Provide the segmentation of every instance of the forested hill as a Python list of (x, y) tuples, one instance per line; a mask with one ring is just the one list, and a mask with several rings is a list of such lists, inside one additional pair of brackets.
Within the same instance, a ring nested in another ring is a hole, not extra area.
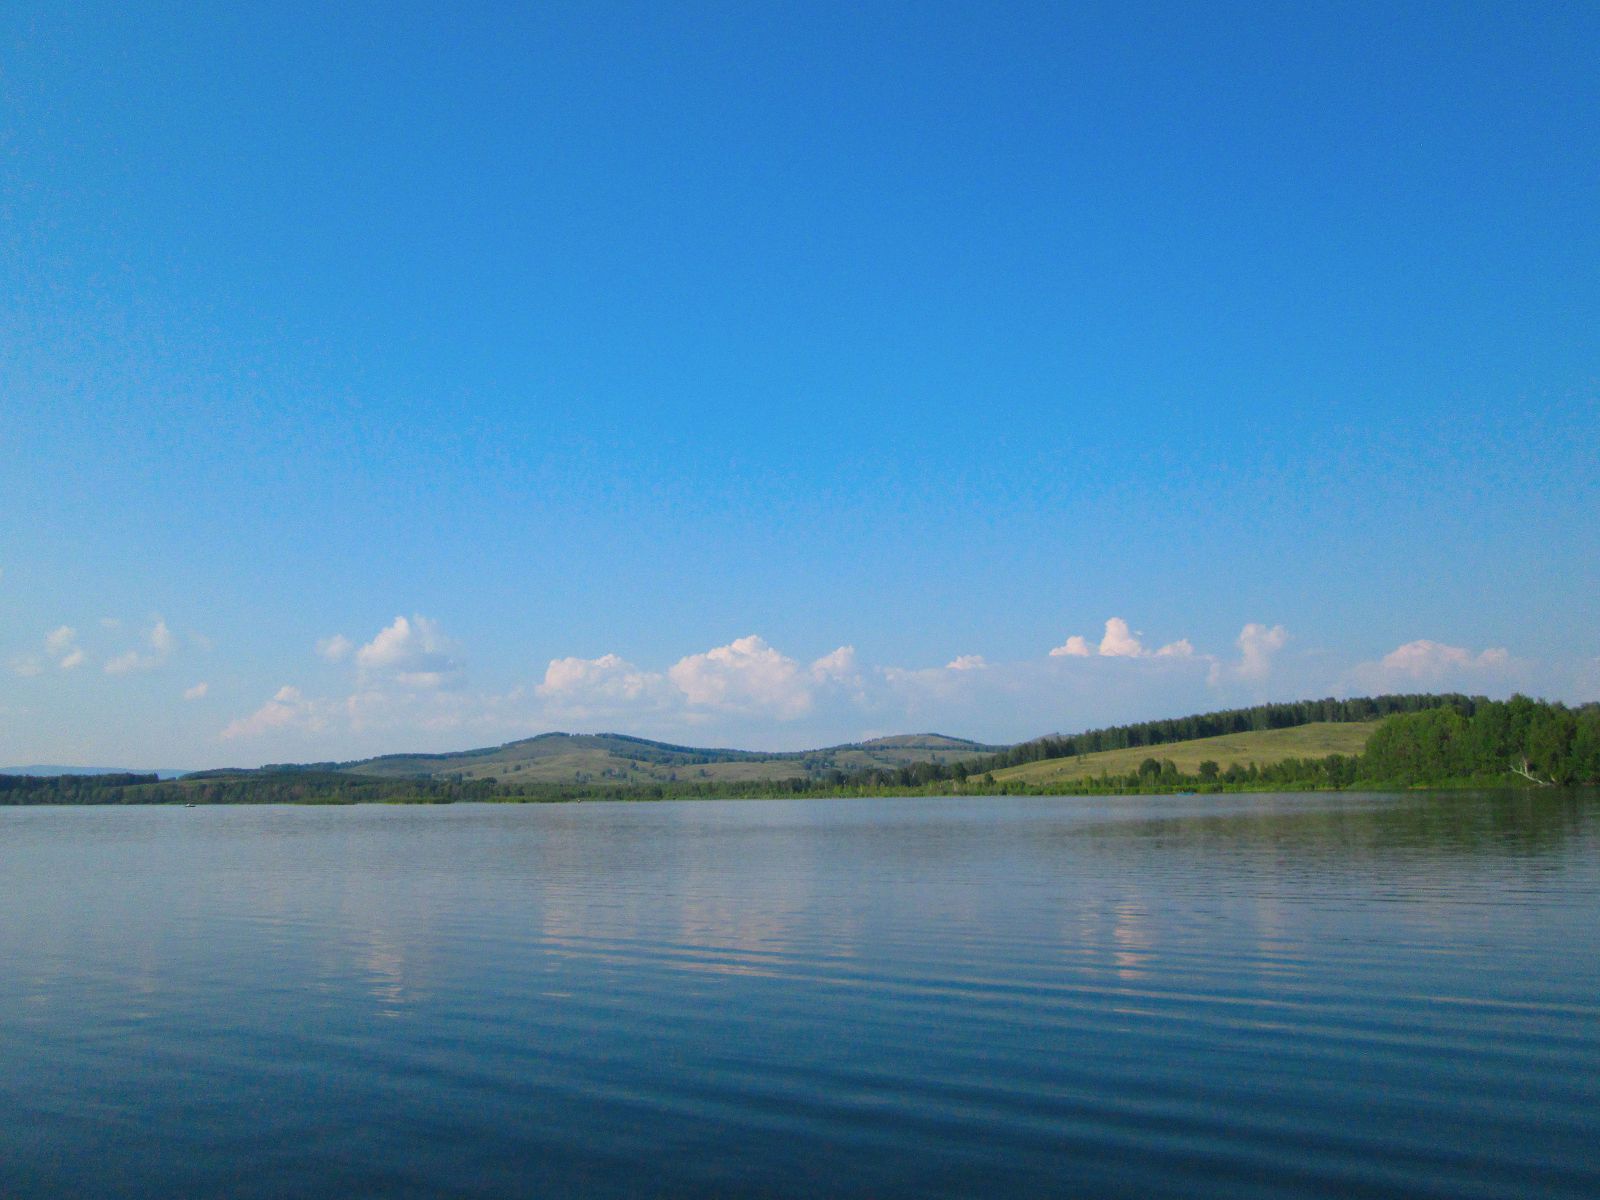
[[(1600, 786), (1600, 703), (1573, 708), (1517, 696), (1506, 702), (1459, 695), (1405, 695), (1267, 705), (1035, 740), (982, 758), (971, 755), (977, 744), (923, 735), (861, 745), (869, 764), (851, 772), (797, 755), (785, 776), (712, 775), (690, 763), (626, 759), (631, 765), (599, 778), (542, 779), (521, 773), (390, 776), (306, 767), (198, 773), (170, 782), (148, 774), (42, 777), (0, 775), (0, 804), (99, 803), (260, 803), (449, 802), (463, 800), (641, 799), (793, 795), (1052, 793), (1065, 785), (1002, 768), (1148, 746), (1152, 753), (1122, 758), (1067, 783), (1073, 793), (1489, 786)], [(1281, 747), (1294, 743), (1327, 748), (1331, 739), (1312, 730), (1290, 738), (1282, 730), (1364, 722), (1373, 732), (1349, 740), (1348, 752), (1311, 757), (1286, 757)], [(1249, 744), (1257, 756), (1272, 742), (1281, 744), (1272, 758), (1251, 758), (1226, 748)], [(683, 752), (689, 749), (625, 740), (634, 756), (650, 747)], [(726, 764), (747, 769), (754, 764), (736, 758)], [(878, 756), (913, 755), (894, 764)], [(1173, 745), (1172, 758), (1160, 757), (1162, 745)]]
[(1389, 715), (1450, 707), (1470, 714), (1485, 698), (1457, 694), (1387, 694), (1373, 697), (1282, 702), (1096, 729), (1069, 735), (1050, 735), (1002, 749), (981, 765), (981, 769), (998, 769), (1046, 759), (1072, 757), (1105, 751), (1149, 747), (1223, 735), (1287, 728), (1322, 722), (1369, 722)]
[(50, 764), (31, 764), (29, 765), (0, 767), (0, 775), (57, 776), (98, 776), (153, 775), (161, 779), (176, 779), (190, 772), (185, 769), (163, 769), (143, 770), (124, 767), (109, 767)]
[(1517, 696), (1506, 702), (1479, 701), (1469, 706), (1451, 706), (1411, 714), (1382, 722), (1368, 741), (1361, 761), (1367, 779), (1402, 781), (1414, 786), (1442, 785), (1491, 777), (1509, 777), (1542, 786), (1600, 786), (1600, 703), (1570, 708)]

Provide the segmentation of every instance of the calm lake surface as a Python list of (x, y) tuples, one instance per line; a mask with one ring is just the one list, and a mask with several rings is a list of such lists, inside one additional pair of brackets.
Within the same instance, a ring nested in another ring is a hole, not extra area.
[(1545, 794), (1516, 796), (1294, 796), (721, 802), (542, 806), (0, 809), (0, 1195), (172, 1197), (518, 1196), (1287, 1196), (1590, 1197), (1600, 1196), (1600, 798)]

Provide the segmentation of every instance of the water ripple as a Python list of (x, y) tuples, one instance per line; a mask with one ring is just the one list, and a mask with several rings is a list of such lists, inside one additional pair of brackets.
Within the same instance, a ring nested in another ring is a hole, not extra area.
[(1600, 1195), (1600, 853), (1595, 797), (1406, 796), (600, 805), (531, 808), (0, 812), (0, 1104), (0, 1192), (8, 1196), (506, 1196), (1584, 1196)]

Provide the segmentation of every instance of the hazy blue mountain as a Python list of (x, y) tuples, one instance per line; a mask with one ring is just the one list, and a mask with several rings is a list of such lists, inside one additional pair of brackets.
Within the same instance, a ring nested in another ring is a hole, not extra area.
[(162, 779), (174, 779), (190, 773), (186, 770), (170, 769), (138, 769), (118, 767), (75, 766), (52, 764), (34, 764), (25, 766), (0, 767), (0, 774), (39, 776), (74, 775), (100, 775), (130, 773), (158, 775)]

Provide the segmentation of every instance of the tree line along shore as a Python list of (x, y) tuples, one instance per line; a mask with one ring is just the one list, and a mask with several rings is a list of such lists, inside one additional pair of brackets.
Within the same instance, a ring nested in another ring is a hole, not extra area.
[[(687, 779), (649, 782), (557, 781), (449, 777), (381, 777), (318, 766), (195, 773), (173, 781), (137, 773), (43, 776), (0, 775), (0, 804), (448, 803), (462, 801), (537, 802), (798, 796), (1089, 794), (1496, 787), (1600, 787), (1600, 703), (1574, 707), (1517, 696), (1505, 701), (1455, 694), (1416, 694), (1269, 704), (1042, 738), (972, 757), (788, 778), (727, 780)], [(1275, 733), (1318, 725), (1369, 726), (1361, 751), (1310, 756), (1277, 753), (1269, 762), (1245, 757), (1251, 747), (1287, 741)], [(1235, 751), (1204, 758), (1208, 739)]]

